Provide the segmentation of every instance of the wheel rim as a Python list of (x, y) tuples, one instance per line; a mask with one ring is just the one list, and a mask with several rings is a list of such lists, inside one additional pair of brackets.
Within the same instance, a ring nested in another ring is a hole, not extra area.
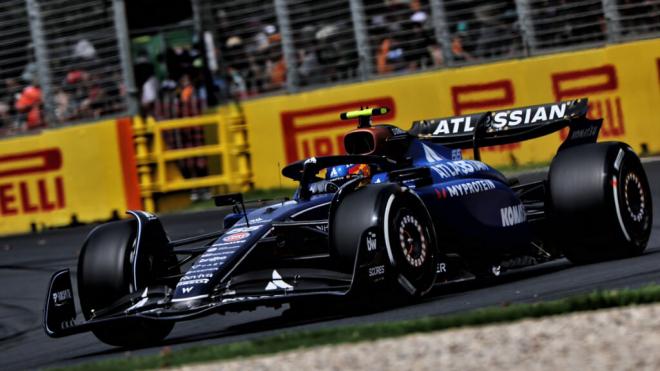
[(404, 213), (397, 219), (399, 219), (397, 223), (398, 228), (399, 244), (406, 262), (411, 266), (416, 268), (421, 266), (427, 261), (428, 247), (428, 242), (424, 234), (423, 227), (416, 217), (410, 213)]
[(630, 241), (639, 244), (643, 243), (649, 238), (651, 227), (651, 218), (652, 210), (649, 186), (640, 163), (631, 161), (624, 160), (619, 173), (618, 182), (616, 177), (614, 177), (614, 184), (619, 200), (618, 214)]
[(638, 223), (642, 222), (646, 211), (645, 208), (646, 204), (644, 191), (640, 180), (636, 173), (630, 172), (624, 179), (623, 191), (624, 197), (624, 201), (628, 214), (633, 221)]
[(412, 195), (409, 196), (405, 193), (398, 197), (391, 196), (385, 209), (385, 242), (390, 261), (395, 272), (399, 285), (411, 296), (419, 297), (424, 295), (432, 288), (436, 274), (436, 254), (432, 222), (421, 202)]

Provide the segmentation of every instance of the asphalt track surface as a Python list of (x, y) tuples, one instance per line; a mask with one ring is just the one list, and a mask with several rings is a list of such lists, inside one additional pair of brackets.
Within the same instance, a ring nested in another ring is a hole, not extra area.
[[(278, 310), (265, 308), (250, 312), (216, 315), (178, 324), (164, 343), (175, 350), (196, 345), (234, 342), (246, 339), (265, 337), (286, 330), (311, 329), (344, 325), (391, 321), (454, 313), (484, 307), (509, 303), (545, 301), (599, 289), (632, 288), (660, 282), (660, 162), (654, 161), (645, 164), (652, 188), (655, 219), (650, 242), (645, 254), (639, 257), (583, 266), (574, 266), (565, 260), (551, 262), (506, 275), (490, 285), (475, 283), (460, 284), (434, 292), (422, 302), (406, 306), (386, 306), (365, 311), (355, 308), (332, 314), (296, 316), (282, 316), (283, 308)], [(47, 338), (41, 326), (42, 312), (48, 281), (52, 273), (63, 267), (70, 267), (74, 278), (78, 250), (91, 225), (30, 235), (0, 238), (0, 370), (47, 368), (133, 355), (158, 353), (162, 347), (129, 350), (105, 345), (89, 333), (58, 339)], [(217, 210), (166, 216), (162, 220), (172, 237), (181, 237), (217, 230), (221, 223), (221, 213)]]

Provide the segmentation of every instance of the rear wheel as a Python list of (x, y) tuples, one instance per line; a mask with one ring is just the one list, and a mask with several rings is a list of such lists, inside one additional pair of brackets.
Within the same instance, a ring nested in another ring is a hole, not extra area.
[[(89, 319), (96, 313), (110, 306), (125, 296), (135, 291), (132, 273), (132, 254), (136, 237), (137, 222), (133, 220), (128, 220), (104, 224), (94, 229), (88, 236), (81, 251), (78, 268), (78, 284), (81, 307), (85, 318)], [(162, 341), (172, 330), (175, 323), (142, 319), (138, 319), (120, 323), (116, 323), (91, 330), (99, 340), (110, 345), (134, 347), (149, 345)], [(149, 266), (152, 270), (154, 265), (164, 263), (145, 254), (145, 261), (140, 267)]]
[(551, 203), (551, 208), (548, 212), (553, 228), (559, 236), (553, 238), (568, 259), (576, 263), (586, 263), (603, 260), (619, 258), (641, 254), (646, 247), (652, 227), (652, 209), (650, 188), (641, 162), (634, 152), (625, 144), (617, 142), (606, 142), (578, 146), (561, 151), (552, 162), (549, 175)]

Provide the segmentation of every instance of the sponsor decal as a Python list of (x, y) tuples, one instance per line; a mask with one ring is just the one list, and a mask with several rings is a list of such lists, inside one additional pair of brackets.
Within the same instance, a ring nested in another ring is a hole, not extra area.
[(55, 306), (59, 306), (63, 305), (68, 301), (72, 299), (72, 293), (70, 289), (66, 289), (61, 291), (55, 292), (52, 295), (53, 302)]
[[(462, 133), (471, 132), (475, 129), (471, 121), (471, 116), (465, 116), (463, 117), (457, 117), (449, 119), (444, 119), (439, 121), (436, 128), (433, 133), (433, 135)], [(432, 120), (431, 123), (435, 123)]]
[(222, 256), (226, 256), (231, 255), (235, 252), (233, 251), (227, 251), (211, 252), (207, 252), (209, 251), (205, 252), (203, 256), (204, 258)]
[(209, 281), (209, 279), (197, 279), (195, 280), (181, 281), (178, 283), (177, 283), (176, 287), (187, 286), (193, 286), (197, 284), (207, 284)]
[(388, 179), (387, 173), (381, 173), (374, 175), (372, 178), (372, 183), (377, 184), (387, 181)]
[(215, 248), (218, 250), (216, 251), (230, 250), (234, 251), (237, 247), (236, 242), (222, 242), (218, 243), (214, 243), (211, 248)]
[(192, 267), (190, 272), (192, 273), (209, 272), (213, 272), (217, 271), (217, 266), (213, 265), (201, 265), (197, 266), (197, 265)]
[(516, 225), (525, 222), (527, 217), (523, 203), (518, 205), (505, 207), (500, 209), (500, 212), (502, 224), (503, 227), (507, 227)]
[(232, 229), (226, 232), (226, 236), (227, 235), (244, 232), (250, 232), (255, 231), (261, 228), (260, 224), (259, 226), (241, 227)]
[(621, 163), (625, 154), (623, 150), (619, 149), (619, 151), (615, 160), (614, 165), (615, 170), (619, 170)]
[(440, 274), (441, 273), (447, 273), (447, 268), (446, 263), (442, 262), (440, 262), (437, 264), (436, 273)]
[(367, 250), (370, 251), (375, 251), (377, 248), (377, 236), (375, 232), (369, 231), (367, 234), (366, 240)]
[(325, 223), (324, 224), (320, 224), (315, 226), (315, 230), (316, 229), (323, 232), (327, 233), (329, 229), (329, 225)]
[(514, 127), (523, 124), (533, 124), (537, 122), (551, 121), (563, 118), (566, 112), (567, 104), (566, 102), (561, 102), (563, 103), (546, 106), (531, 107), (523, 109), (497, 112), (493, 116), (492, 127), (496, 129), (502, 129), (506, 127)]
[(217, 257), (203, 258), (201, 260), (200, 258), (199, 263), (209, 263), (213, 262), (222, 261), (226, 260), (228, 258), (225, 256), (215, 256)]
[(273, 270), (272, 275), (272, 279), (267, 285), (265, 289), (266, 291), (270, 291), (279, 289), (288, 290), (292, 290), (293, 286), (289, 284), (284, 281), (279, 273), (275, 270)]
[(312, 156), (312, 157), (309, 158), (304, 161), (304, 164), (316, 164), (317, 162), (316, 158)]
[(422, 143), (423, 150), (425, 155), (426, 161), (430, 163), (440, 161), (445, 159), (440, 156), (434, 150), (430, 148), (426, 145)]
[(188, 287), (183, 287), (182, 290), (183, 293), (186, 294), (191, 292), (193, 288), (192, 286)]
[(238, 232), (229, 235), (223, 238), (222, 241), (227, 242), (241, 242), (248, 238), (251, 234), (247, 232)]
[[(249, 223), (252, 224), (261, 224), (266, 223), (271, 221), (271, 219), (267, 219), (260, 217), (255, 217), (257, 218), (249, 219)], [(236, 226), (240, 226), (247, 225), (243, 217), (239, 222), (236, 223)]]
[(391, 130), (392, 134), (395, 135), (403, 135), (407, 133), (407, 132), (397, 127), (392, 127)]
[(594, 125), (589, 127), (588, 127), (577, 130), (572, 131), (570, 137), (572, 139), (592, 138), (598, 135), (599, 130), (598, 126)]
[(444, 162), (440, 164), (435, 164), (431, 166), (432, 171), (433, 169), (442, 179), (450, 178), (462, 175), (469, 175), (476, 172), (481, 171), (486, 171), (490, 168), (486, 165), (478, 161), (470, 160), (461, 160), (459, 161), (450, 161)]
[(146, 218), (151, 221), (159, 218), (154, 214), (146, 211), (140, 211), (142, 210), (138, 211), (137, 212), (146, 217)]
[(222, 262), (207, 263), (201, 264), (199, 262), (192, 266), (194, 267), (190, 268), (196, 270), (199, 268), (216, 268), (222, 265)]
[(229, 303), (239, 302), (246, 301), (257, 300), (265, 298), (281, 297), (285, 295), (279, 294), (273, 294), (271, 295), (251, 296), (247, 296), (231, 298), (226, 298), (222, 300), (222, 304)]
[(213, 273), (198, 273), (198, 271), (194, 273), (196, 274), (187, 274), (186, 276), (182, 277), (180, 281), (182, 282), (187, 281), (213, 277)]
[(369, 277), (381, 276), (385, 274), (385, 266), (383, 265), (377, 265), (379, 266), (371, 267), (368, 270)]
[(477, 180), (459, 184), (445, 186), (440, 189), (436, 188), (435, 190), (437, 198), (440, 199), (457, 197), (475, 194), (495, 189), (496, 187), (494, 182), (490, 180)]

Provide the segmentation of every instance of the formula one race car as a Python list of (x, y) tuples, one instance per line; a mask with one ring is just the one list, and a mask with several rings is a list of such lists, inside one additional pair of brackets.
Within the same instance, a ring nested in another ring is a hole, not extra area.
[[(60, 337), (91, 330), (104, 343), (122, 346), (136, 346), (159, 342), (169, 334), (175, 322), (220, 312), (248, 310), (260, 306), (296, 305), (300, 300), (344, 297), (359, 298), (377, 291), (413, 298), (425, 295), (434, 286), (474, 277), (493, 277), (504, 271), (563, 257), (580, 264), (641, 254), (648, 241), (652, 224), (651, 193), (641, 161), (627, 144), (616, 142), (595, 143), (603, 120), (587, 119), (587, 99), (415, 122), (408, 132), (392, 125), (372, 125), (371, 117), (388, 112), (382, 107), (342, 113), (341, 119), (358, 119), (358, 128), (345, 135), (346, 155), (311, 158), (285, 166), (282, 174), (300, 183), (292, 199), (246, 211), (241, 194), (216, 196), (216, 205), (234, 206), (234, 211), (225, 217), (223, 231), (175, 241), (169, 239), (156, 215), (141, 211), (129, 211), (133, 219), (100, 225), (89, 233), (80, 253), (77, 275), (78, 294), (84, 322), (77, 322), (69, 269), (60, 270), (52, 277), (45, 306), (44, 327), (50, 337)], [(539, 137), (569, 127), (545, 178), (523, 185), (481, 162), (479, 148)], [(474, 160), (462, 159), (462, 149), (473, 148)]]

